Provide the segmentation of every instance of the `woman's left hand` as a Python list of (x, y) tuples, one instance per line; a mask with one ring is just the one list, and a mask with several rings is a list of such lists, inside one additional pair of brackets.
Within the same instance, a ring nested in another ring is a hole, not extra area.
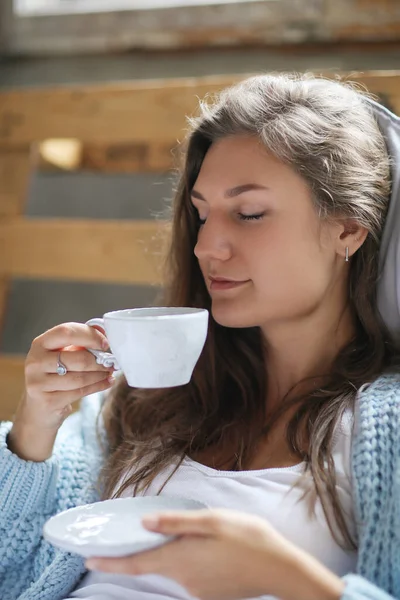
[[(162, 513), (142, 521), (147, 529), (164, 534), (180, 536), (175, 540), (156, 549), (122, 558), (96, 558), (87, 561), (87, 568), (114, 573), (133, 575), (156, 574), (175, 580), (196, 598), (217, 600), (255, 597), (269, 594), (283, 599), (298, 598), (339, 600), (343, 589), (343, 582), (311, 557), (288, 541), (264, 520), (258, 517), (239, 512), (222, 509)], [(320, 577), (315, 576), (314, 569), (316, 565), (321, 567)], [(321, 587), (317, 586), (321, 578)]]

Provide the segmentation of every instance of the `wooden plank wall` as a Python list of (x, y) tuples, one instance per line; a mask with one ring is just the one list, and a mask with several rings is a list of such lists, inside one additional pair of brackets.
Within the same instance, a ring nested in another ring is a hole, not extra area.
[[(102, 85), (15, 90), (0, 92), (0, 318), (4, 319), (9, 283), (13, 277), (142, 284), (159, 282), (159, 235), (163, 225), (153, 221), (109, 221), (54, 219), (26, 219), (23, 214), (28, 182), (32, 168), (51, 169), (57, 166), (49, 158), (44, 140), (68, 139), (79, 150), (73, 168), (106, 172), (167, 171), (177, 163), (173, 151), (184, 135), (186, 116), (196, 114), (199, 98), (214, 93), (244, 77), (222, 76), (203, 78)], [(1, 355), (0, 360), (0, 419), (11, 418), (23, 389), (23, 356)], [(351, 73), (347, 78), (361, 83), (395, 111), (400, 113), (400, 72)]]
[(337, 44), (391, 40), (397, 41), (400, 22), (400, 8), (398, 0), (282, 0), (278, 2), (253, 0), (242, 2), (217, 3), (199, 2), (188, 6), (162, 7), (162, 1), (156, 11), (143, 7), (132, 10), (74, 14), (76, 2), (62, 2), (64, 9), (68, 14), (18, 17), (12, 9), (12, 0), (3, 0), (0, 4), (0, 44), (2, 31), (4, 49), (7, 53), (25, 56), (34, 55), (48, 56), (72, 54), (81, 55), (96, 52), (124, 52), (139, 49), (164, 50), (233, 47), (237, 48), (283, 46), (311, 44), (315, 47), (316, 43), (333, 43)]

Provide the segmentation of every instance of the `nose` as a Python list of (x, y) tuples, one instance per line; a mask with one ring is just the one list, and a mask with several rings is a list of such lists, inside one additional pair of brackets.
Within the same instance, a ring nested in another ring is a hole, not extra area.
[(231, 243), (226, 228), (220, 219), (209, 215), (206, 221), (199, 230), (197, 242), (194, 249), (194, 253), (199, 260), (217, 260), (224, 261), (229, 259), (232, 253), (231, 248)]

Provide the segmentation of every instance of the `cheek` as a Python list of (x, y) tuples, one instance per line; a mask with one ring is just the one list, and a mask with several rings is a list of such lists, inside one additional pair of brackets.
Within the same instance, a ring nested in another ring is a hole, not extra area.
[(322, 250), (318, 243), (302, 239), (301, 236), (294, 241), (294, 235), (291, 239), (286, 236), (281, 236), (278, 241), (277, 237), (269, 239), (269, 243), (265, 245), (264, 252), (254, 256), (253, 264), (255, 268), (254, 275), (254, 283), (257, 290), (266, 298), (277, 303), (282, 303), (293, 306), (300, 304), (315, 303), (324, 293), (329, 284), (332, 267), (330, 254), (326, 250)]

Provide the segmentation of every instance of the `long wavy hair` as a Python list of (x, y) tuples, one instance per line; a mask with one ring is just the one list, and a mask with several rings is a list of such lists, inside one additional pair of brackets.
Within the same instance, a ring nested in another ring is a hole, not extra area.
[(339, 352), (329, 373), (323, 374), (323, 384), (305, 394), (284, 398), (273, 415), (266, 410), (267, 378), (265, 363), (268, 359), (259, 328), (225, 328), (210, 318), (207, 341), (189, 384), (177, 388), (153, 390), (131, 389), (122, 377), (104, 406), (103, 416), (108, 444), (108, 454), (101, 477), (104, 498), (117, 497), (131, 485), (134, 494), (142, 493), (165, 468), (180, 464), (185, 457), (216, 447), (216, 468), (245, 469), (261, 440), (266, 438), (286, 412), (292, 408), (286, 431), (288, 449), (304, 463), (315, 499), (320, 499), (332, 535), (343, 548), (355, 548), (355, 542), (348, 529), (338, 498), (332, 452), (333, 432), (345, 409), (354, 407), (356, 393), (360, 386), (374, 379), (392, 364), (397, 351), (375, 308), (379, 245), (390, 192), (390, 164), (384, 141), (374, 118), (367, 94), (348, 82), (333, 81), (307, 74), (275, 74), (252, 77), (200, 103), (200, 116), (191, 119), (170, 219), (172, 231), (166, 261), (164, 290), (160, 305), (211, 308), (210, 298), (194, 253), (199, 227), (198, 214), (188, 199), (206, 154), (215, 141), (225, 137), (245, 134), (258, 138), (271, 153), (298, 172), (309, 185), (317, 213), (321, 219), (348, 217), (354, 219), (369, 231), (364, 243), (351, 259), (348, 287), (348, 302), (355, 316), (356, 336)]

